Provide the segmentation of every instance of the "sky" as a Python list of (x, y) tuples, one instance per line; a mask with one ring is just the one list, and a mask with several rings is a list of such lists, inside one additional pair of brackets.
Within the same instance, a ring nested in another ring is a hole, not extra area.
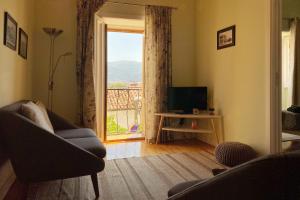
[(124, 60), (129, 61), (133, 61), (142, 62), (143, 56), (143, 35), (141, 34), (126, 33), (114, 32), (108, 32), (107, 37), (107, 48), (108, 54), (107, 56), (108, 62), (122, 61)]

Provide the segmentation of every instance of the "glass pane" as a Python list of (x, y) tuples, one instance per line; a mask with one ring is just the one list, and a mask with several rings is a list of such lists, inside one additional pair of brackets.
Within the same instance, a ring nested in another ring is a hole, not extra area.
[(143, 34), (116, 32), (108, 32), (107, 37), (107, 83), (107, 140), (136, 138), (143, 137), (143, 129), (141, 124), (142, 106), (142, 86), (143, 46)]
[(283, 32), (282, 35), (282, 109), (285, 110), (292, 105), (292, 72), (290, 62), (290, 32)]

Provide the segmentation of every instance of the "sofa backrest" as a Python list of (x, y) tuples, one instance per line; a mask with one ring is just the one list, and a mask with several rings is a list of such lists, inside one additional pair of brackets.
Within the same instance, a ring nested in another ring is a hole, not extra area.
[(236, 199), (251, 200), (280, 199), (289, 200), (300, 199), (300, 151), (296, 151), (294, 152), (282, 153), (259, 158), (243, 164), (205, 181), (195, 185), (169, 198), (168, 200), (202, 199), (208, 199), (212, 200), (219, 199), (230, 199), (234, 200)]
[(19, 112), (20, 109), (22, 104), (29, 102), (29, 100), (21, 100), (23, 101), (19, 101), (14, 103), (1, 108), (0, 109), (0, 113), (1, 111), (12, 112)]

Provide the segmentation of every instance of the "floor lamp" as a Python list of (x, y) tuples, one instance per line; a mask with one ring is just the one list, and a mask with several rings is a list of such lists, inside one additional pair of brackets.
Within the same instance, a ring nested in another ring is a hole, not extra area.
[(54, 79), (55, 73), (59, 64), (60, 60), (64, 57), (72, 55), (72, 53), (68, 52), (63, 54), (58, 57), (55, 63), (54, 62), (54, 55), (55, 39), (63, 33), (63, 30), (58, 29), (54, 28), (43, 28), (44, 32), (49, 35), (50, 39), (50, 52), (49, 65), (48, 84), (48, 99), (47, 106), (52, 112), (53, 106), (53, 95), (54, 83)]

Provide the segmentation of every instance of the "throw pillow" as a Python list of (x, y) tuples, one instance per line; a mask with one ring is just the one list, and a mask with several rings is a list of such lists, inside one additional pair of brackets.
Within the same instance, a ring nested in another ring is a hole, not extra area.
[(54, 130), (54, 129), (48, 115), (46, 107), (41, 101), (38, 100), (34, 102), (37, 106), (39, 106), (40, 109), (43, 113), (47, 123), (49, 127), (51, 127), (52, 130)]
[(51, 133), (54, 134), (53, 126), (52, 125), (49, 119), (46, 109), (40, 104), (38, 105), (32, 102), (29, 102), (25, 104), (22, 104), (21, 108), (21, 112), (24, 116), (33, 121), (37, 125)]

